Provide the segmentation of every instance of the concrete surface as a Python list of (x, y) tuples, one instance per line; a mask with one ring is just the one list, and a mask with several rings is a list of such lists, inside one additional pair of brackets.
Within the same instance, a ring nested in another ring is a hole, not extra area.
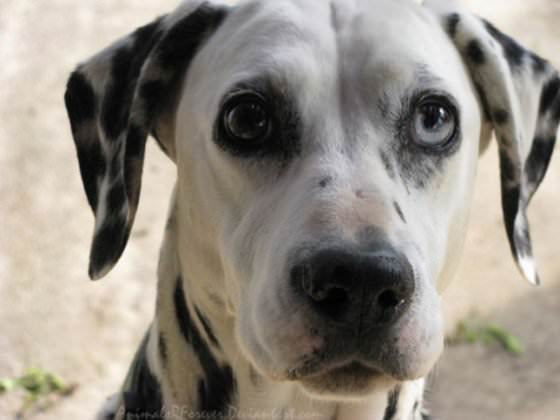
[[(0, 261), (0, 377), (16, 376), (32, 365), (58, 373), (79, 386), (75, 393), (42, 413), (33, 414), (32, 419), (89, 419), (106, 396), (116, 390), (124, 376), (127, 365), (153, 313), (157, 256), (174, 170), (153, 144), (149, 146), (142, 197), (134, 232), (124, 257), (110, 276), (100, 283), (90, 283), (86, 277), (88, 249), (93, 221), (83, 193), (62, 99), (66, 77), (77, 62), (110, 43), (114, 39), (173, 7), (174, 0), (72, 0), (0, 0)], [(460, 345), (448, 348), (432, 379), (428, 400), (437, 419), (448, 420), (556, 420), (560, 419), (560, 264), (558, 238), (560, 234), (560, 152), (554, 159), (547, 179), (539, 192), (530, 212), (536, 249), (545, 286), (533, 289), (519, 277), (510, 256), (500, 214), (498, 172), (495, 149), (491, 149), (481, 162), (470, 231), (460, 273), (445, 295), (448, 328), (474, 311), (520, 336), (526, 344), (527, 353), (515, 358), (494, 347)], [(558, 44), (560, 37), (560, 0), (513, 1), (499, 0), (470, 0), (473, 9), (559, 65)], [(0, 419), (11, 419), (21, 402), (21, 394), (0, 397)]]

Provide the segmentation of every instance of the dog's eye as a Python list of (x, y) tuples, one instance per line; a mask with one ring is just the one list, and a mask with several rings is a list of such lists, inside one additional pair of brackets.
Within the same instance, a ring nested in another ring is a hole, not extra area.
[(226, 105), (223, 117), (223, 122), (226, 132), (231, 139), (237, 142), (245, 144), (251, 144), (260, 143), (266, 139), (270, 128), (270, 119), (265, 104), (259, 97), (251, 95), (244, 96), (240, 98), (235, 98)]
[(455, 110), (448, 104), (442, 100), (434, 98), (430, 98), (420, 102), (416, 109), (412, 121), (411, 131), (413, 141), (421, 146), (430, 147), (444, 147), (452, 141), (457, 130), (457, 122)]

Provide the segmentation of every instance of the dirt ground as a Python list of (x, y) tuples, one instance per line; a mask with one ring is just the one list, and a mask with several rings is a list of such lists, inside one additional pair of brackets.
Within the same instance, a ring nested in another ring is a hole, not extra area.
[[(48, 411), (34, 415), (34, 419), (89, 419), (106, 396), (118, 389), (134, 350), (152, 315), (155, 296), (155, 269), (174, 169), (153, 145), (149, 146), (142, 199), (133, 235), (123, 259), (107, 279), (98, 283), (89, 282), (86, 275), (89, 242), (93, 221), (83, 193), (62, 99), (66, 77), (76, 63), (132, 29), (171, 9), (176, 0), (48, 0), (0, 0), (0, 221), (0, 378), (18, 375), (29, 367), (38, 366), (57, 373), (79, 386), (73, 395), (58, 402)], [(519, 335), (527, 347), (524, 355), (514, 357), (494, 346), (462, 345), (448, 348), (432, 379), (428, 400), (436, 419), (449, 420), (560, 420), (560, 260), (558, 251), (560, 195), (560, 152), (554, 159), (547, 179), (537, 195), (530, 212), (534, 240), (544, 285), (533, 289), (520, 278), (510, 256), (501, 218), (496, 150), (492, 148), (481, 162), (469, 236), (460, 272), (445, 296), (448, 330), (473, 311)], [(473, 9), (560, 66), (558, 43), (560, 39), (560, 0), (470, 0)], [(0, 419), (11, 419), (22, 400), (19, 393), (0, 397)]]

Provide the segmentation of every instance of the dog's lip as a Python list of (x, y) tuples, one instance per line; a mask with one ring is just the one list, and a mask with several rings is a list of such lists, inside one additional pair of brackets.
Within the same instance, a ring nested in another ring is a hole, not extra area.
[(372, 377), (385, 374), (378, 368), (358, 359), (347, 359), (335, 362), (328, 362), (318, 359), (310, 359), (301, 364), (299, 367), (289, 371), (288, 376), (290, 380), (299, 381), (327, 375), (344, 376), (349, 376)]
[(367, 377), (369, 378), (378, 376), (382, 375), (382, 372), (363, 363), (358, 361), (354, 361), (331, 369), (327, 369), (323, 374), (339, 376)]

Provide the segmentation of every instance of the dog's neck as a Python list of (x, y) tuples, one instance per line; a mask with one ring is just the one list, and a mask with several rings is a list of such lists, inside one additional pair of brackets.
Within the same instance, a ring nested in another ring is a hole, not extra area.
[[(146, 356), (151, 369), (161, 384), (163, 404), (166, 411), (180, 412), (178, 418), (215, 412), (223, 418), (250, 419), (255, 418), (337, 420), (387, 420), (391, 419), (410, 420), (422, 419), (422, 397), (424, 385), (424, 380), (404, 383), (392, 392), (378, 394), (359, 402), (319, 401), (308, 396), (297, 384), (271, 381), (256, 371), (240, 350), (234, 335), (234, 317), (226, 308), (226, 304), (221, 297), (208, 292), (198, 277), (196, 283), (193, 275), (204, 276), (205, 281), (220, 282), (220, 273), (215, 270), (220, 264), (209, 250), (207, 256), (202, 252), (195, 254), (193, 248), (185, 249), (185, 242), (180, 237), (184, 232), (176, 212), (172, 209), (160, 257), (156, 317), (146, 342)], [(184, 256), (206, 262), (208, 272), (201, 273), (201, 264), (194, 270), (187, 266)], [(191, 244), (195, 238), (189, 237)]]

